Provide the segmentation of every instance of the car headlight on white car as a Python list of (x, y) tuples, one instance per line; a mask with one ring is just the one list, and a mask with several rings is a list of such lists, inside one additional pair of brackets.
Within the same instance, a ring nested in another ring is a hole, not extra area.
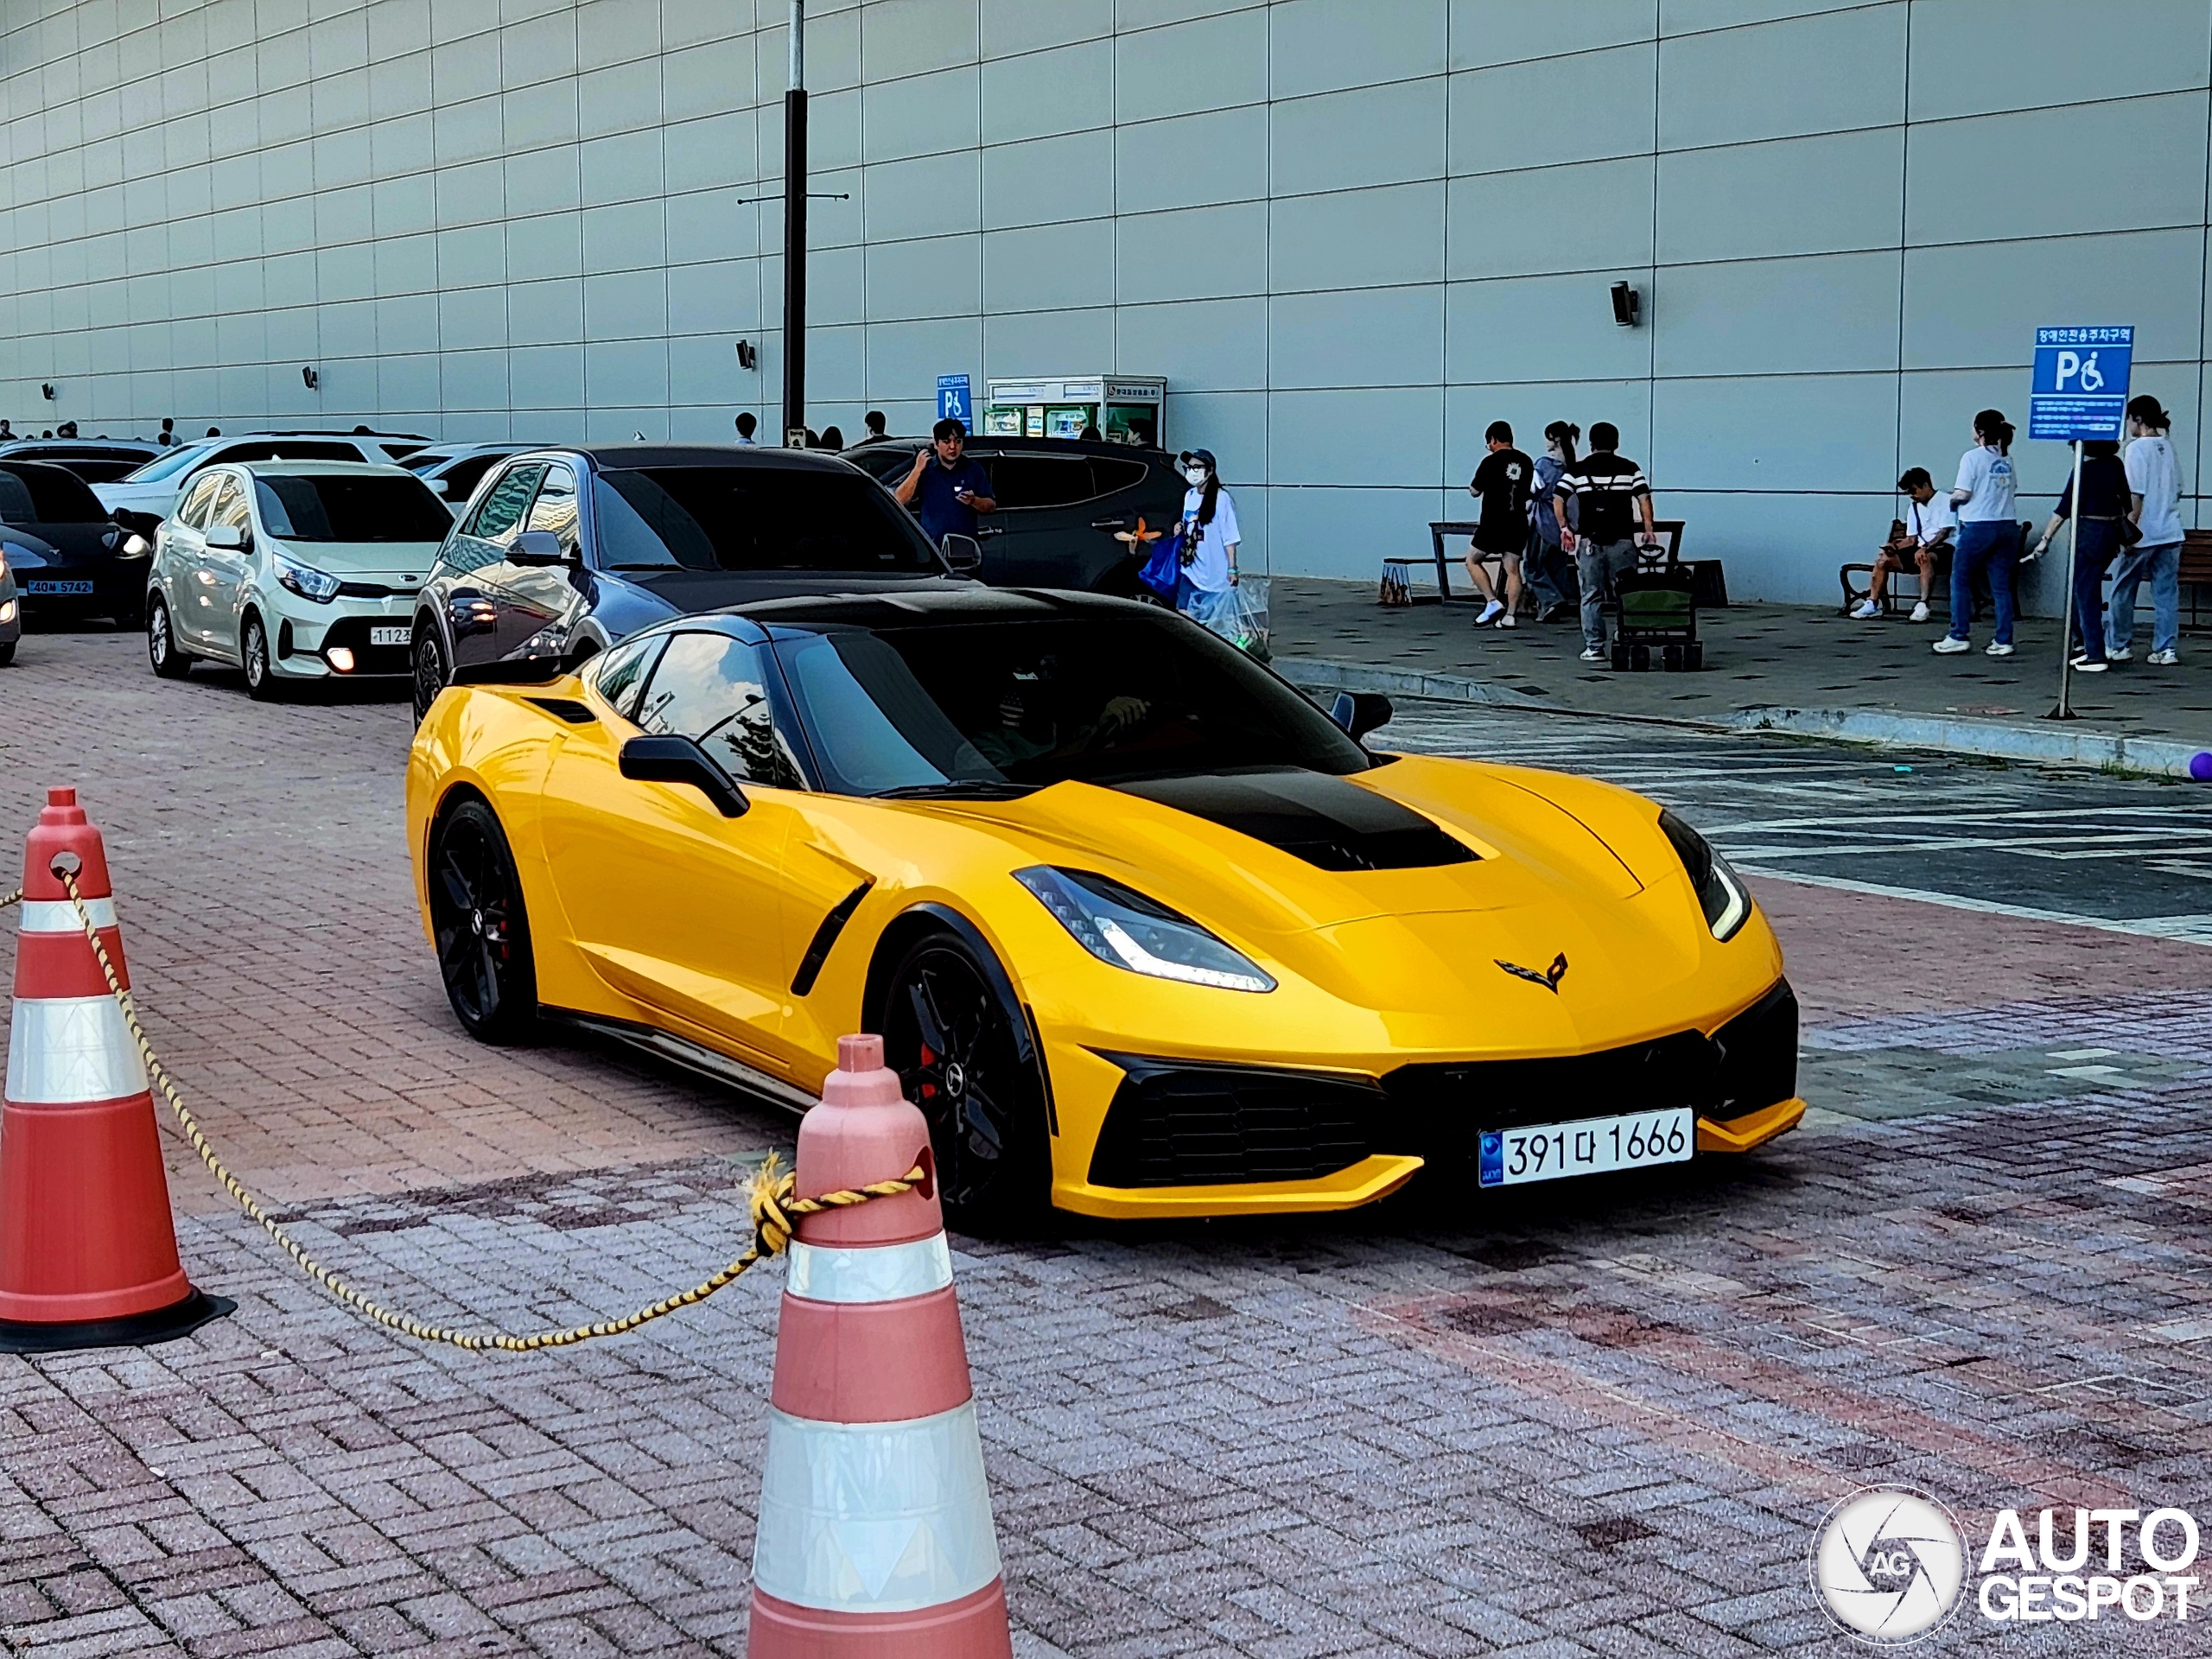
[(1715, 940), (1724, 942), (1735, 936), (1751, 914), (1751, 899), (1740, 878), (1701, 834), (1669, 810), (1662, 810), (1658, 824), (1681, 859), (1700, 902), (1702, 912)]
[(1109, 964), (1147, 976), (1196, 985), (1249, 992), (1271, 992), (1277, 982), (1249, 959), (1191, 920), (1107, 877), (1093, 873), (1039, 866), (1014, 872), (1014, 875), (1091, 955)]
[(280, 585), (293, 593), (316, 603), (328, 603), (337, 596), (341, 585), (340, 578), (298, 562), (283, 554), (276, 554), (273, 560), (276, 575)]

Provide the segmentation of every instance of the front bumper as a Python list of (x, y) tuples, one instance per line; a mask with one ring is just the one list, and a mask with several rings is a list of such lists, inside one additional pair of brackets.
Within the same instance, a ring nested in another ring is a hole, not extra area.
[(313, 615), (302, 614), (303, 607), (280, 613), (273, 644), (271, 671), (283, 677), (345, 680), (401, 677), (411, 671), (411, 643), (374, 644), (372, 630), (399, 629), (411, 637), (412, 594), (376, 598), (355, 598), (342, 594)]
[(1342, 1209), (1386, 1195), (1425, 1166), (1472, 1167), (1484, 1131), (1687, 1105), (1695, 1111), (1698, 1154), (1747, 1151), (1796, 1126), (1806, 1108), (1796, 1093), (1798, 1007), (1786, 979), (1708, 1033), (1695, 1029), (1591, 1053), (1533, 1058), (1409, 1062), (1378, 1074), (1196, 1062), (1095, 1049), (1055, 1058), (1055, 1091), (1072, 1084), (1111, 1090), (1087, 1166), (1077, 1180), (1062, 1166), (1054, 1183), (1055, 1204), (1080, 1213), (1120, 1217)]

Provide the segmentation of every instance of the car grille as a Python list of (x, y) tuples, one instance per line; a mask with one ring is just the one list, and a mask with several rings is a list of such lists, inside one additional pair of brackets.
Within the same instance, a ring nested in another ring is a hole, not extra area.
[(1687, 1105), (1705, 1116), (1725, 1122), (1795, 1095), (1799, 1008), (1788, 982), (1780, 980), (1760, 1001), (1709, 1038), (1694, 1030), (1590, 1054), (1544, 1058), (1408, 1064), (1376, 1080), (1296, 1071), (1201, 1064), (1103, 1052), (1127, 1074), (1108, 1108), (1088, 1179), (1105, 1187), (1201, 1185), (1322, 1179), (1376, 1153), (1419, 1155), (1444, 1165), (1475, 1158), (1482, 1131)]
[(1789, 983), (1781, 980), (1756, 1004), (1708, 1038), (1694, 1031), (1579, 1056), (1465, 1063), (1422, 1063), (1398, 1068), (1382, 1080), (1393, 1106), (1388, 1131), (1376, 1134), (1377, 1150), (1411, 1153), (1442, 1161), (1474, 1157), (1481, 1131), (1683, 1106), (1719, 1122), (1738, 1117), (1795, 1095), (1798, 1009)]
[(353, 675), (403, 674), (410, 671), (410, 650), (407, 645), (376, 646), (369, 645), (371, 626), (385, 626), (405, 624), (405, 618), (384, 618), (347, 617), (331, 623), (321, 643), (324, 652), (335, 646), (348, 647), (353, 653), (355, 664)]
[(1113, 1098), (1093, 1156), (1089, 1179), (1095, 1185), (1115, 1187), (1194, 1185), (1318, 1179), (1347, 1167), (1369, 1155), (1366, 1132), (1389, 1104), (1381, 1088), (1370, 1080), (1332, 1077), (1313, 1073), (1157, 1060), (1111, 1053), (1103, 1055), (1128, 1074)]

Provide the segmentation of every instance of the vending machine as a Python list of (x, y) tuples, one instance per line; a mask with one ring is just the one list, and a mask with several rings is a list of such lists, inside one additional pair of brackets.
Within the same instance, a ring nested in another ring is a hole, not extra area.
[(1001, 437), (1081, 438), (1093, 432), (1105, 442), (1157, 448), (1165, 443), (1162, 417), (1166, 385), (1164, 378), (1138, 376), (1093, 375), (1047, 378), (990, 378), (987, 383), (988, 396), (981, 429), (985, 435)]

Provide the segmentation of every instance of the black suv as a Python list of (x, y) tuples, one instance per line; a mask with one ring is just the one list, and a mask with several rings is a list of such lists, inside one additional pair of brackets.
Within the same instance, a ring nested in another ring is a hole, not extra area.
[[(1170, 530), (1180, 518), (1185, 486), (1173, 454), (1104, 442), (971, 435), (965, 449), (989, 474), (997, 512), (981, 516), (977, 536), (984, 552), (981, 579), (994, 585), (1058, 588), (1133, 596), (1144, 556), (1116, 535), (1131, 531), (1141, 516), (1150, 530)], [(929, 440), (888, 438), (843, 451), (844, 457), (890, 487), (899, 483)]]
[(837, 457), (766, 447), (625, 444), (534, 450), (508, 459), (479, 484), (421, 588), (410, 636), (417, 721), (459, 667), (504, 658), (589, 654), (664, 618), (782, 596), (952, 587), (981, 556), (965, 537), (935, 549), (887, 491)]

